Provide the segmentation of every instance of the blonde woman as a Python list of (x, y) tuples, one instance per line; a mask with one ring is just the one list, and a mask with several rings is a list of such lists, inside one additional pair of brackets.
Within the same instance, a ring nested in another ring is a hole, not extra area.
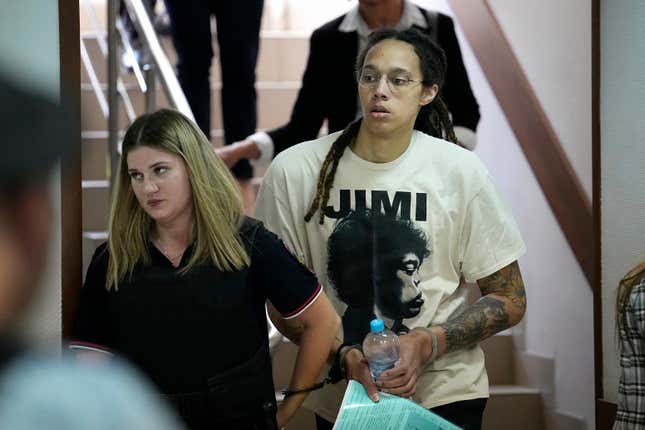
[(291, 255), (277, 238), (257, 221), (244, 217), (240, 194), (233, 178), (196, 125), (179, 113), (171, 110), (161, 110), (137, 119), (128, 130), (123, 140), (123, 152), (113, 192), (108, 242), (97, 249), (88, 270), (76, 318), (72, 348), (121, 354), (139, 366), (159, 388), (191, 429), (211, 428), (270, 429), (287, 422), (307, 394), (301, 393), (290, 396), (276, 409), (268, 348), (265, 303), (268, 299), (281, 314), (305, 329), (290, 389), (295, 392), (314, 384), (332, 344), (339, 321), (315, 277)]
[(619, 338), (621, 375), (620, 376), (618, 398), (618, 406), (614, 430), (645, 428), (645, 260), (628, 272), (620, 282), (618, 288), (616, 306), (616, 327)]

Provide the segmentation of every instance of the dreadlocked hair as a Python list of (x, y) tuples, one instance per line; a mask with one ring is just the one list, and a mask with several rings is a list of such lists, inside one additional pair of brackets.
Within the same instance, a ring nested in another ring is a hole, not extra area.
[(453, 126), (448, 109), (439, 93), (430, 104), (423, 106), (420, 110), (414, 125), (414, 129), (418, 130), (435, 137), (441, 138), (461, 146), (455, 134)]
[(450, 141), (458, 145), (458, 140), (455, 135), (451, 118), (449, 111), (441, 96), (447, 69), (447, 57), (442, 48), (433, 41), (430, 37), (420, 30), (414, 27), (406, 30), (383, 29), (370, 34), (367, 44), (357, 59), (355, 67), (358, 75), (363, 66), (367, 54), (372, 47), (384, 40), (397, 40), (407, 43), (412, 46), (419, 60), (422, 77), (422, 84), (427, 87), (437, 84), (439, 90), (433, 101), (420, 109), (415, 122), (414, 129), (429, 135)]
[[(418, 57), (422, 75), (422, 84), (427, 87), (437, 84), (439, 91), (432, 102), (420, 108), (413, 128), (428, 135), (448, 140), (458, 145), (448, 109), (441, 97), (441, 89), (444, 84), (447, 66), (447, 60), (444, 51), (423, 32), (415, 28), (405, 30), (383, 29), (371, 33), (365, 46), (357, 58), (356, 65), (357, 76), (359, 75), (369, 50), (381, 41), (392, 39), (402, 41), (411, 45)], [(321, 167), (318, 179), (315, 197), (304, 219), (307, 223), (319, 209), (319, 223), (324, 224), (324, 210), (328, 201), (330, 192), (341, 156), (357, 135), (361, 124), (360, 118), (347, 126), (343, 132), (332, 145)]]
[(360, 128), (361, 119), (359, 118), (348, 125), (340, 136), (333, 143), (321, 167), (316, 188), (316, 195), (307, 213), (304, 218), (305, 222), (309, 222), (317, 210), (320, 209), (320, 214), (319, 223), (323, 225), (324, 219), (324, 208), (328, 201), (330, 191), (340, 159), (345, 150), (351, 143), (357, 135)]

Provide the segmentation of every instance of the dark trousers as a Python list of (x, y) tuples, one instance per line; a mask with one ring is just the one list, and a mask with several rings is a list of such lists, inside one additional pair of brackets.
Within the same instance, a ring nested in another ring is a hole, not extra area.
[[(486, 398), (455, 402), (434, 408), (429, 410), (465, 430), (480, 430), (482, 425), (482, 419), (487, 400)], [(317, 430), (332, 430), (333, 424), (317, 415), (315, 415)]]
[[(257, 119), (255, 81), (255, 70), (259, 48), (259, 33), (264, 0), (166, 0), (166, 6), (171, 20), (173, 41), (178, 57), (177, 67), (178, 79), (190, 105), (197, 124), (206, 136), (210, 138), (211, 124), (211, 107), (210, 70), (213, 54), (211, 38), (210, 18), (213, 13), (216, 19), (222, 82), (221, 99), (225, 144), (229, 144), (242, 139), (255, 132)], [(253, 170), (247, 160), (242, 160), (231, 169), (237, 178), (246, 179), (253, 177)]]
[[(135, 27), (130, 18), (129, 14), (123, 1), (120, 1), (119, 6), (119, 15), (125, 30), (130, 34), (130, 43), (138, 44), (138, 34)], [(150, 19), (152, 19), (154, 15), (152, 12), (154, 11), (157, 0), (144, 0), (143, 2), (147, 9), (148, 10)], [(138, 46), (134, 47), (138, 49)]]

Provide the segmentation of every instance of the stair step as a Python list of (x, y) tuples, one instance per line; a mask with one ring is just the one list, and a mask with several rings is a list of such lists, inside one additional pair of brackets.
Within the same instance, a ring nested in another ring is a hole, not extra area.
[[(85, 34), (80, 36), (84, 44), (94, 72), (99, 82), (103, 84), (107, 84), (107, 56), (103, 54), (100, 48), (99, 43), (94, 34)], [(134, 73), (125, 73), (123, 69), (119, 68), (119, 74), (123, 82), (129, 84), (136, 84), (136, 79)], [(90, 83), (89, 75), (84, 63), (81, 60), (81, 84)], [(120, 67), (121, 61), (122, 51), (120, 47), (117, 50), (118, 63)]]
[(514, 352), (515, 350), (511, 334), (498, 334), (487, 339), (480, 343), (485, 355), (485, 363), (489, 379), (490, 385), (509, 385), (515, 383), (514, 374)]
[[(302, 33), (270, 32), (262, 34), (256, 70), (256, 82), (273, 81), (300, 81), (306, 65), (309, 47), (309, 39), (307, 35)], [(107, 60), (101, 51), (95, 33), (85, 33), (81, 35), (99, 82), (107, 83)], [(159, 40), (172, 66), (176, 63), (176, 54), (170, 37), (162, 36)], [(211, 67), (211, 83), (221, 82), (221, 72), (217, 54), (218, 50), (217, 43), (213, 43), (213, 49), (215, 54)], [(121, 69), (121, 79), (127, 83), (137, 83), (133, 73), (128, 73)], [(90, 82), (85, 66), (82, 64), (81, 82), (86, 84)], [(120, 63), (122, 54), (119, 49), (118, 58)]]
[(510, 386), (490, 386), (490, 397), (488, 401), (484, 415), (483, 424), (483, 429), (508, 430), (515, 430), (519, 428), (523, 430), (543, 430), (544, 426), (542, 401), (540, 391), (534, 388), (519, 386)]
[(519, 385), (490, 385), (490, 392), (491, 396), (502, 396), (525, 395), (537, 395), (541, 394), (540, 390), (536, 388), (523, 386)]
[[(276, 85), (257, 85), (257, 104), (258, 120), (257, 129), (270, 129), (283, 125), (289, 118), (299, 90), (298, 86), (293, 83), (286, 84), (282, 83)], [(81, 89), (81, 107), (82, 111), (81, 130), (86, 131), (107, 130), (107, 120), (104, 118), (93, 90), (88, 85), (83, 85)], [(212, 96), (211, 127), (215, 129), (222, 129), (221, 107), (219, 101), (219, 92), (218, 88), (212, 88)], [(139, 115), (145, 112), (145, 96), (137, 89), (131, 87), (127, 91), (136, 113)], [(129, 122), (122, 103), (119, 101), (119, 126), (123, 128), (128, 126)], [(162, 89), (160, 87), (157, 92), (157, 108), (168, 107), (169, 105)]]
[(82, 137), (81, 155), (82, 177), (83, 180), (103, 180), (107, 179), (110, 165), (109, 163), (107, 137), (103, 138), (92, 138)]
[[(81, 136), (82, 142), (86, 141), (90, 142), (94, 140), (103, 140), (107, 141), (109, 134), (108, 130), (96, 130), (92, 131), (85, 131), (81, 132)], [(222, 145), (223, 139), (223, 129), (212, 129), (211, 131), (212, 143), (217, 147)], [(122, 129), (118, 131), (120, 139), (122, 138), (127, 130)]]
[(109, 210), (109, 184), (105, 181), (84, 181), (82, 189), (82, 211), (83, 231), (106, 231), (107, 225)]

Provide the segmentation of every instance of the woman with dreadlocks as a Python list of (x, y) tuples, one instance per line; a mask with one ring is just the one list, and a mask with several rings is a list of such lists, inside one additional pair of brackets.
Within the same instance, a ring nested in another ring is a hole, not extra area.
[[(409, 220), (425, 236), (431, 255), (423, 259), (402, 259), (397, 275), (411, 274), (421, 293), (418, 313), (402, 322), (410, 331), (400, 337), (400, 363), (372, 382), (360, 346), (343, 343), (343, 333), (339, 333), (328, 360), (332, 365), (329, 376), (339, 375), (361, 382), (373, 400), (378, 401), (378, 390), (410, 398), (465, 429), (479, 429), (489, 389), (480, 341), (517, 323), (523, 316), (526, 304), (524, 288), (517, 260), (526, 250), (513, 217), (501, 199), (486, 169), (475, 155), (457, 145), (447, 108), (441, 98), (447, 59), (439, 47), (416, 29), (403, 30), (381, 30), (373, 33), (357, 61), (357, 75), (362, 116), (343, 131), (292, 147), (276, 158), (265, 176), (258, 199), (256, 213), (317, 276), (327, 290), (338, 313), (342, 316), (346, 307), (329, 286), (327, 241), (336, 223), (352, 213), (371, 209), (394, 219)], [(319, 430), (330, 428), (337, 415), (345, 386), (341, 383), (324, 387), (310, 396), (304, 404), (315, 412)], [(273, 322), (294, 342), (299, 343), (300, 329), (270, 311)], [(346, 270), (350, 271), (365, 258), (377, 265), (379, 260), (374, 254), (357, 252), (345, 258)], [(471, 305), (466, 302), (467, 290), (460, 280), (478, 282), (483, 297)], [(374, 275), (370, 282), (377, 286), (381, 279)], [(381, 246), (374, 252), (389, 252)], [(323, 99), (319, 103), (334, 103)]]

